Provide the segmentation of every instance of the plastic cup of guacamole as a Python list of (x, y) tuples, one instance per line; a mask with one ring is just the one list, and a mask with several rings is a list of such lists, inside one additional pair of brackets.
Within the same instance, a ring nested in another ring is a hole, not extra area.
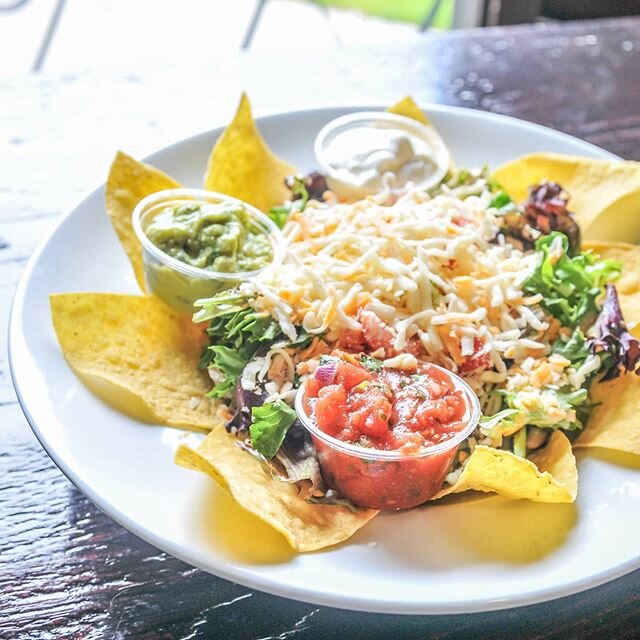
[(142, 246), (145, 278), (148, 291), (176, 310), (194, 312), (193, 303), (198, 299), (210, 297), (221, 291), (232, 288), (256, 276), (266, 268), (282, 261), (284, 250), (284, 240), (276, 224), (254, 207), (242, 201), (219, 193), (196, 189), (172, 189), (153, 193), (139, 202), (132, 214), (132, 224), (137, 237)]

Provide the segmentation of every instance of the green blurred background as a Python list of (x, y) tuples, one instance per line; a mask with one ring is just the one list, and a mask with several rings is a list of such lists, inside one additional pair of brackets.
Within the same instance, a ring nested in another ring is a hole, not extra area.
[[(368, 14), (391, 20), (412, 23), (418, 25), (422, 24), (424, 20), (436, 3), (437, 0), (315, 0), (318, 4), (345, 9), (356, 9)], [(454, 11), (454, 0), (442, 0), (431, 26), (436, 28), (447, 29), (452, 28)]]

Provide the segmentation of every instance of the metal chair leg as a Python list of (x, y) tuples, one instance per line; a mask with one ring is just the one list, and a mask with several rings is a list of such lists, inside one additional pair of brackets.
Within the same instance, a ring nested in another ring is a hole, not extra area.
[(57, 2), (49, 22), (44, 36), (37, 53), (32, 67), (32, 71), (37, 72), (41, 71), (60, 20), (66, 0), (57, 0)]
[(241, 50), (248, 50), (250, 46), (262, 14), (268, 0), (258, 0), (256, 7), (250, 21), (249, 25), (241, 43)]
[(442, 4), (442, 0), (436, 0), (433, 4), (431, 8), (420, 26), (419, 31), (422, 32), (426, 31), (427, 29), (431, 27), (440, 8)]

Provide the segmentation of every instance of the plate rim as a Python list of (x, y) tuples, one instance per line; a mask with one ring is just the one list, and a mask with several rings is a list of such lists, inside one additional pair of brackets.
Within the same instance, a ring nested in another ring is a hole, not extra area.
[[(21, 409), (34, 435), (49, 457), (68, 480), (106, 515), (142, 540), (190, 565), (223, 579), (273, 595), (307, 603), (347, 610), (400, 615), (452, 615), (513, 609), (562, 598), (588, 590), (609, 582), (640, 568), (640, 553), (634, 558), (592, 575), (566, 583), (561, 587), (544, 587), (505, 598), (488, 600), (479, 598), (462, 602), (413, 600), (389, 607), (387, 601), (354, 595), (336, 600), (328, 593), (288, 586), (235, 565), (232, 570), (229, 563), (217, 563), (214, 570), (184, 553), (178, 544), (145, 528), (98, 494), (91, 486), (76, 475), (46, 436), (31, 413), (20, 387), (15, 359), (15, 342), (22, 333), (19, 324), (24, 311), (26, 290), (40, 257), (49, 243), (70, 216), (89, 199), (104, 191), (105, 182), (101, 182), (98, 186), (88, 190), (59, 216), (38, 243), (26, 264), (15, 290), (9, 314), (7, 356), (12, 383)], [(580, 145), (590, 150), (598, 157), (621, 160), (620, 157), (591, 143), (550, 127), (511, 116), (465, 107), (420, 103), (420, 108), (430, 113), (456, 113), (463, 117), (492, 121), (498, 123), (508, 121), (521, 128), (532, 128)], [(340, 110), (344, 112), (386, 108), (379, 105), (370, 106), (335, 104), (308, 108), (274, 112), (256, 118), (257, 124), (290, 116)], [(172, 149), (192, 145), (196, 140), (219, 135), (226, 125), (221, 125), (174, 141), (144, 156), (141, 161), (154, 163), (154, 158)]]

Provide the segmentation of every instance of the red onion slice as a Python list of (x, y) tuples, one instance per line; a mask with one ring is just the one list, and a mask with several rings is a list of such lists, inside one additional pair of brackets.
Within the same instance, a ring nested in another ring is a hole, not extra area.
[(326, 386), (333, 384), (335, 379), (336, 373), (337, 368), (335, 363), (330, 363), (321, 365), (316, 369), (315, 374), (315, 378), (321, 385)]

